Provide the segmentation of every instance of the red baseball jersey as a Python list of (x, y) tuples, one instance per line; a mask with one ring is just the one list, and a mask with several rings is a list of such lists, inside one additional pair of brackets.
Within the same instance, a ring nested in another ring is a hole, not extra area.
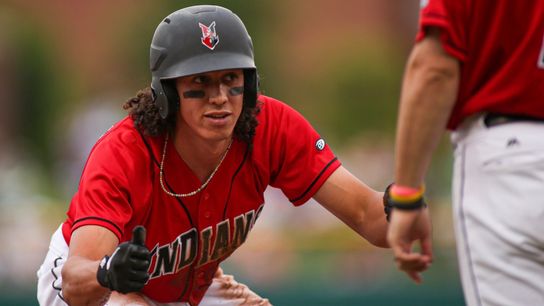
[(544, 119), (544, 1), (523, 0), (421, 0), (422, 8), (420, 16), (420, 26), (416, 41), (424, 39), (426, 28), (432, 26), (441, 28), (441, 38), (444, 49), (461, 62), (461, 78), (458, 99), (447, 127), (454, 130), (464, 118), (478, 112), (491, 112), (526, 115)]
[[(165, 137), (145, 137), (135, 129), (133, 120), (128, 117), (113, 126), (96, 144), (92, 150), (83, 172), (78, 190), (71, 202), (63, 228), (63, 234), (68, 244), (73, 230), (85, 225), (98, 225), (110, 229), (122, 242), (130, 240), (133, 227), (141, 224), (147, 228), (146, 246), (151, 250), (150, 280), (143, 290), (147, 296), (159, 302), (189, 301), (193, 305), (197, 305), (211, 283), (218, 265), (246, 240), (248, 234), (263, 209), (264, 199), (263, 194), (268, 185), (280, 188), (294, 205), (301, 205), (311, 198), (324, 182), (341, 164), (320, 136), (302, 116), (286, 104), (265, 96), (259, 96), (262, 104), (252, 150), (246, 143), (235, 140), (215, 175), (205, 189), (194, 196), (179, 198), (166, 194), (159, 183), (159, 169)], [(167, 146), (164, 164), (164, 182), (167, 189), (174, 193), (187, 193), (195, 190), (202, 184), (178, 154), (171, 140)]]

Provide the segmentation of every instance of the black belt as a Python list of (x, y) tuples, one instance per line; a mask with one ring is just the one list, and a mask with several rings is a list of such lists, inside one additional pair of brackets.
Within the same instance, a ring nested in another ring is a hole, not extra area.
[(517, 122), (539, 122), (544, 123), (544, 118), (538, 118), (525, 115), (511, 114), (488, 113), (484, 117), (484, 123), (487, 128), (508, 123)]

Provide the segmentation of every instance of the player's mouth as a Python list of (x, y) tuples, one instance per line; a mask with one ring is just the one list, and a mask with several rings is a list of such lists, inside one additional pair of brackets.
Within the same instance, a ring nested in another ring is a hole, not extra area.
[(213, 112), (208, 112), (204, 114), (204, 117), (210, 122), (215, 125), (223, 125), (227, 124), (230, 118), (228, 118), (232, 115), (231, 112), (225, 111), (211, 111)]

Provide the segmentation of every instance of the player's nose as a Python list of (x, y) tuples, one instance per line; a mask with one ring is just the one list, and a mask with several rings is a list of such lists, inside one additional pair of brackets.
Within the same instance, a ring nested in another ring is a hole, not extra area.
[(228, 95), (229, 87), (224, 84), (218, 83), (213, 86), (210, 90), (209, 103), (220, 105), (226, 103), (228, 99)]

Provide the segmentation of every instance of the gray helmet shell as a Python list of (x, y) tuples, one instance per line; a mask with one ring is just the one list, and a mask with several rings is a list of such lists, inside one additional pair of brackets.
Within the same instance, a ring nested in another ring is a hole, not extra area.
[(179, 104), (179, 98), (173, 80), (177, 78), (207, 72), (228, 69), (245, 69), (244, 104), (250, 97), (255, 104), (257, 88), (256, 68), (254, 60), (252, 40), (240, 18), (231, 11), (219, 6), (199, 5), (181, 9), (170, 14), (159, 24), (154, 33), (150, 49), (150, 68), (152, 76), (151, 86), (155, 102), (163, 119)]

